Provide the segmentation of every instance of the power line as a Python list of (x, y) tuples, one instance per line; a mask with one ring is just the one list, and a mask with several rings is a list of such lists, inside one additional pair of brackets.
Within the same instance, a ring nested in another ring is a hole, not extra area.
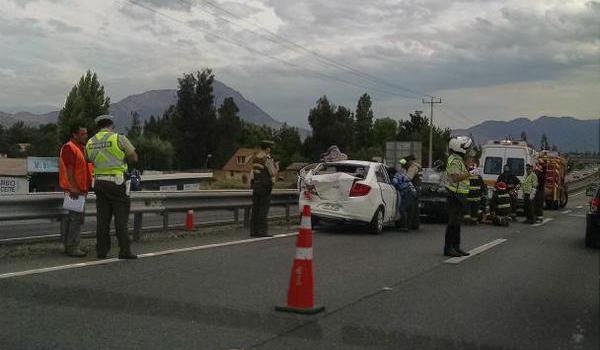
[(286, 65), (315, 74), (315, 77), (320, 79), (327, 78), (349, 85), (360, 88), (379, 92), (390, 95), (408, 98), (407, 96), (385, 90), (357, 84), (342, 78), (331, 75), (292, 63), (279, 57), (267, 54), (244, 44), (207, 30), (200, 28), (191, 28), (187, 22), (161, 12), (153, 8), (140, 3), (135, 0), (124, 0), (134, 5), (142, 8), (148, 11), (150, 11), (160, 16), (184, 25), (194, 31), (199, 31), (234, 45), (245, 49), (251, 52), (280, 62)]
[[(317, 60), (330, 66), (335, 66), (336, 68), (344, 70), (354, 75), (362, 78), (376, 84), (383, 84), (396, 89), (411, 93), (417, 96), (421, 96), (434, 97), (425, 92), (415, 90), (392, 83), (380, 78), (359, 70), (347, 64), (339, 62), (322, 55), (319, 53), (274, 32), (252, 21), (242, 18), (238, 15), (220, 6), (209, 0), (200, 0), (200, 2), (204, 3), (236, 19), (249, 24), (254, 27), (267, 33), (272, 37), (277, 39), (279, 44), (286, 43), (288, 48), (291, 46), (317, 57)], [(242, 27), (243, 29), (265, 38), (271, 42), (275, 42), (270, 38), (250, 30)], [(211, 13), (211, 14), (227, 21), (227, 22), (241, 27), (240, 25), (225, 19), (224, 17)], [(193, 3), (182, 0), (177, 0), (181, 3), (189, 5), (193, 5)]]

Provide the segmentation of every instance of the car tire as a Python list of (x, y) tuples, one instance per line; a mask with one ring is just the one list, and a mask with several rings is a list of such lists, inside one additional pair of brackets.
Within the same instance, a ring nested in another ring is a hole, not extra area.
[(311, 228), (313, 229), (320, 226), (321, 225), (321, 221), (318, 217), (312, 216), (311, 217)]
[(383, 208), (379, 207), (375, 213), (372, 220), (370, 224), (370, 233), (373, 234), (378, 234), (382, 233), (383, 229), (384, 217), (384, 213)]

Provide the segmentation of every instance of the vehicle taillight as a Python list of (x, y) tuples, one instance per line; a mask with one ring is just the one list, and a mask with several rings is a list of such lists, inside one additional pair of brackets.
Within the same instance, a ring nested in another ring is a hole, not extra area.
[(354, 183), (350, 191), (349, 197), (355, 197), (366, 196), (370, 192), (371, 188), (370, 186), (364, 184), (358, 183)]
[(592, 199), (591, 204), (591, 212), (599, 212), (600, 210), (600, 198), (598, 197), (596, 197)]

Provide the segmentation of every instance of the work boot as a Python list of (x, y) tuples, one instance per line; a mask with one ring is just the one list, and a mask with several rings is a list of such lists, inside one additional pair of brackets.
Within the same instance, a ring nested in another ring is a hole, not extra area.
[(449, 246), (451, 247), (445, 247), (444, 250), (444, 256), (455, 257), (462, 257), (462, 255), (458, 252), (454, 249), (456, 248)]
[(459, 246), (455, 246), (454, 249), (456, 252), (463, 256), (469, 256), (470, 254), (470, 253), (463, 251)]
[(65, 249), (65, 253), (67, 256), (74, 257), (83, 257), (87, 256), (87, 253), (83, 251), (78, 247), (80, 246), (69, 246)]
[(124, 260), (129, 260), (138, 259), (138, 256), (130, 252), (126, 252), (128, 253), (119, 253), (118, 258)]

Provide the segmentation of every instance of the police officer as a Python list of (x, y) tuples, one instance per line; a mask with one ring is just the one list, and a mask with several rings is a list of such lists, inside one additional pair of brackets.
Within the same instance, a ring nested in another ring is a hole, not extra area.
[(470, 185), (469, 179), (471, 175), (468, 171), (464, 162), (463, 158), (472, 144), (472, 140), (468, 137), (453, 137), (449, 142), (449, 156), (446, 168), (448, 197), (447, 201), (448, 205), (448, 224), (446, 229), (444, 251), (445, 256), (457, 257), (471, 255), (460, 248), (461, 238), (461, 224), (463, 217), (463, 212)]
[(125, 174), (128, 168), (126, 160), (133, 163), (138, 162), (138, 157), (134, 147), (125, 136), (117, 134), (114, 130), (113, 116), (103, 115), (95, 119), (99, 131), (93, 137), (88, 140), (86, 147), (86, 156), (94, 165), (94, 173), (97, 215), (97, 242), (96, 249), (98, 259), (106, 258), (111, 246), (110, 232), (110, 224), (113, 214), (115, 218), (115, 229), (120, 251), (118, 255), (119, 259), (134, 259), (138, 257), (131, 253), (128, 232), (128, 223), (130, 208), (130, 201)]
[(503, 172), (499, 176), (495, 182), (504, 182), (507, 186), (508, 190), (510, 194), (511, 212), (511, 218), (516, 220), (516, 214), (517, 210), (516, 201), (517, 197), (516, 193), (517, 187), (521, 186), (520, 185), (520, 181), (517, 176), (513, 174), (508, 163), (503, 168)]
[(527, 164), (526, 169), (526, 176), (521, 186), (523, 192), (524, 202), (524, 210), (526, 219), (523, 223), (530, 224), (535, 224), (535, 216), (533, 204), (533, 197), (535, 193), (538, 186), (538, 181), (536, 173), (534, 172), (531, 164)]
[(251, 227), (250, 234), (253, 237), (269, 237), (267, 220), (270, 204), (272, 188), (273, 188), (273, 180), (277, 172), (277, 167), (272, 157), (271, 152), (274, 142), (270, 141), (262, 141), (258, 152), (253, 155), (252, 159), (253, 179), (251, 183), (251, 187), (253, 191), (252, 198), (253, 203), (252, 206)]

